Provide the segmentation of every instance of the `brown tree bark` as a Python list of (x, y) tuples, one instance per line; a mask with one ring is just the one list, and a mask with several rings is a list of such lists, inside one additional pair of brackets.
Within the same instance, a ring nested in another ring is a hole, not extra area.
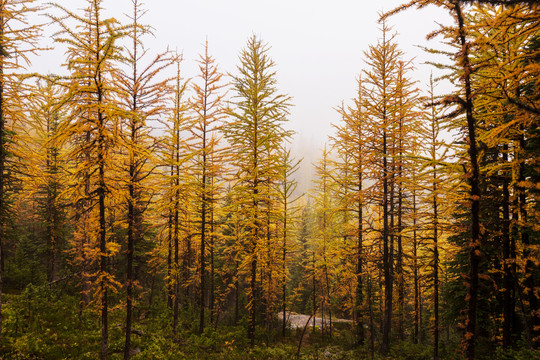
[[(2, 296), (3, 286), (4, 258), (4, 251), (3, 247), (5, 234), (5, 220), (6, 216), (5, 201), (5, 161), (6, 157), (5, 142), (5, 118), (4, 79), (4, 56), (0, 56), (0, 350), (3, 343), (3, 337), (1, 336), (3, 328), (3, 314), (2, 310), (3, 302)], [(0, 39), (3, 39), (5, 23), (4, 16), (0, 16)], [(5, 10), (4, 1), (0, 5), (0, 13), (3, 14)]]
[(457, 0), (452, 2), (454, 15), (457, 22), (458, 40), (461, 49), (458, 58), (459, 65), (463, 73), (461, 77), (465, 93), (464, 108), (466, 116), (467, 128), (467, 139), (470, 168), (469, 172), (467, 176), (470, 188), (469, 193), (469, 200), (471, 208), (471, 239), (469, 245), (469, 268), (467, 302), (467, 318), (465, 326), (464, 342), (466, 359), (471, 360), (475, 359), (477, 305), (478, 300), (479, 266), (481, 255), (480, 218), (480, 176), (478, 160), (478, 153), (476, 135), (476, 122), (473, 113), (473, 99), (471, 75), (473, 70), (469, 57), (469, 44), (466, 38), (466, 32), (461, 5)]
[[(503, 220), (502, 238), (503, 244), (503, 281), (504, 285), (503, 300), (503, 348), (508, 348), (513, 345), (512, 332), (512, 326), (513, 322), (515, 305), (514, 294), (512, 290), (514, 286), (514, 280), (512, 270), (512, 263), (516, 260), (511, 258), (510, 219), (510, 200), (509, 183), (507, 174), (503, 174), (503, 200), (502, 204)], [(503, 162), (508, 163), (508, 146), (506, 143), (503, 147)]]

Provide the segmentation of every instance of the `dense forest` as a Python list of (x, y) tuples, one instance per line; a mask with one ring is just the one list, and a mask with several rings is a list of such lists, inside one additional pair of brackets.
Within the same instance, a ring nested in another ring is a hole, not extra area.
[[(535, 1), (506, 1), (414, 0), (381, 15), (378, 32), (358, 68), (356, 92), (335, 107), (334, 130), (315, 165), (315, 180), (306, 194), (297, 188), (297, 169), (306, 165), (291, 149), (295, 137), (289, 126), (292, 98), (280, 90), (270, 46), (256, 34), (248, 38), (232, 73), (223, 72), (212, 55), (211, 38), (200, 50), (198, 77), (184, 78), (182, 54), (145, 47), (152, 34), (144, 16), (147, 9), (139, 0), (130, 0), (129, 16), (105, 17), (106, 1), (87, 0), (85, 9), (72, 9), (67, 1), (38, 6), (33, 0), (0, 0), (0, 359), (539, 359), (540, 349), (540, 5)], [(435, 64), (429, 85), (413, 80), (414, 63), (400, 48), (391, 24), (394, 13), (420, 11), (429, 5), (446, 9), (451, 24), (433, 28), (429, 51), (446, 60)], [(64, 74), (32, 74), (31, 61), (47, 51), (42, 38), (51, 37), (63, 51)], [(37, 14), (46, 15), (46, 24), (31, 23)]]

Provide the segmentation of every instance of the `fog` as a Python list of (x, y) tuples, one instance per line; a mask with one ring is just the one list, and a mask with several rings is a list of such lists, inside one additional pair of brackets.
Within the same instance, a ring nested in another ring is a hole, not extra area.
[[(271, 46), (269, 54), (275, 60), (280, 92), (291, 95), (294, 106), (291, 110), (289, 128), (297, 132), (291, 145), (296, 156), (305, 158), (298, 176), (299, 190), (303, 191), (309, 188), (313, 170), (312, 164), (316, 161), (325, 142), (333, 131), (331, 126), (340, 119), (334, 108), (355, 95), (356, 77), (364, 69), (363, 53), (370, 44), (375, 44), (380, 34), (379, 16), (381, 12), (393, 9), (403, 1), (391, 0), (373, 1), (347, 0), (321, 1), (317, 0), (147, 0), (143, 6), (148, 10), (142, 21), (153, 27), (154, 37), (148, 37), (144, 42), (150, 53), (157, 53), (169, 48), (183, 53), (183, 75), (190, 78), (197, 74), (196, 60), (207, 37), (209, 42), (209, 49), (223, 73), (235, 73), (238, 55), (250, 35), (256, 34)], [(420, 49), (418, 45), (438, 46), (434, 40), (432, 45), (425, 42), (425, 36), (438, 27), (437, 23), (448, 23), (450, 17), (439, 8), (428, 8), (420, 11), (412, 9), (391, 17), (388, 22), (398, 34), (396, 39), (407, 60), (414, 58), (415, 69), (413, 76), (420, 88), (425, 88), (431, 69), (425, 62), (432, 60), (439, 61)], [(40, 54), (38, 61), (33, 61), (32, 70), (43, 73), (61, 73), (65, 71), (61, 66), (65, 49), (53, 42), (50, 36), (57, 30), (54, 25), (47, 25), (44, 29), (44, 42), (52, 49)], [(126, 22), (125, 13), (131, 13), (132, 0), (105, 0), (102, 2), (106, 15)], [(80, 0), (59, 1), (66, 8), (75, 11), (84, 7), (85, 2)], [(44, 23), (50, 21), (45, 17), (31, 19)]]

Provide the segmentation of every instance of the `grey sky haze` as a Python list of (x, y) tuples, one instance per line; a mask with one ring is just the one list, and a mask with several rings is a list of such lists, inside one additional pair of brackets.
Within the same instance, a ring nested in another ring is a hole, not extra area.
[[(208, 36), (209, 49), (223, 73), (235, 73), (238, 55), (250, 35), (256, 34), (271, 46), (269, 55), (275, 60), (280, 92), (291, 95), (294, 106), (291, 110), (290, 127), (297, 132), (293, 146), (298, 153), (305, 157), (304, 167), (314, 161), (332, 129), (331, 123), (335, 123), (339, 118), (334, 107), (354, 96), (356, 77), (364, 67), (363, 54), (370, 44), (375, 44), (380, 34), (378, 19), (381, 11), (392, 9), (404, 1), (397, 0), (366, 1), (361, 0), (145, 0), (144, 7), (148, 10), (142, 22), (153, 26), (155, 37), (146, 39), (145, 46), (152, 52), (157, 53), (167, 48), (176, 49), (184, 54), (183, 71), (186, 77), (196, 76), (197, 72), (196, 60)], [(416, 69), (413, 75), (421, 87), (428, 81), (431, 67), (423, 64), (430, 57), (415, 46), (426, 44), (425, 35), (437, 28), (436, 22), (448, 23), (450, 17), (438, 8), (429, 8), (421, 11), (411, 9), (390, 18), (388, 22), (398, 34), (397, 40), (407, 59), (415, 58)], [(34, 64), (35, 71), (56, 73), (62, 71), (59, 66), (63, 60), (62, 50), (57, 47), (52, 54), (40, 56), (40, 61)], [(102, 4), (106, 11), (106, 15), (125, 22), (125, 13), (131, 13), (131, 0), (103, 0)], [(81, 0), (64, 0), (58, 2), (72, 10), (83, 7), (85, 2)], [(49, 38), (54, 29), (52, 25), (46, 29), (45, 38)]]

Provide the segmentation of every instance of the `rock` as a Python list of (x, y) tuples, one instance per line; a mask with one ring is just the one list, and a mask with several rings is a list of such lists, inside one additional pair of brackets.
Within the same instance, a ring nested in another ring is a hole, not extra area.
[(328, 349), (325, 349), (324, 353), (322, 354), (326, 357), (324, 358), (331, 358), (332, 354)]

